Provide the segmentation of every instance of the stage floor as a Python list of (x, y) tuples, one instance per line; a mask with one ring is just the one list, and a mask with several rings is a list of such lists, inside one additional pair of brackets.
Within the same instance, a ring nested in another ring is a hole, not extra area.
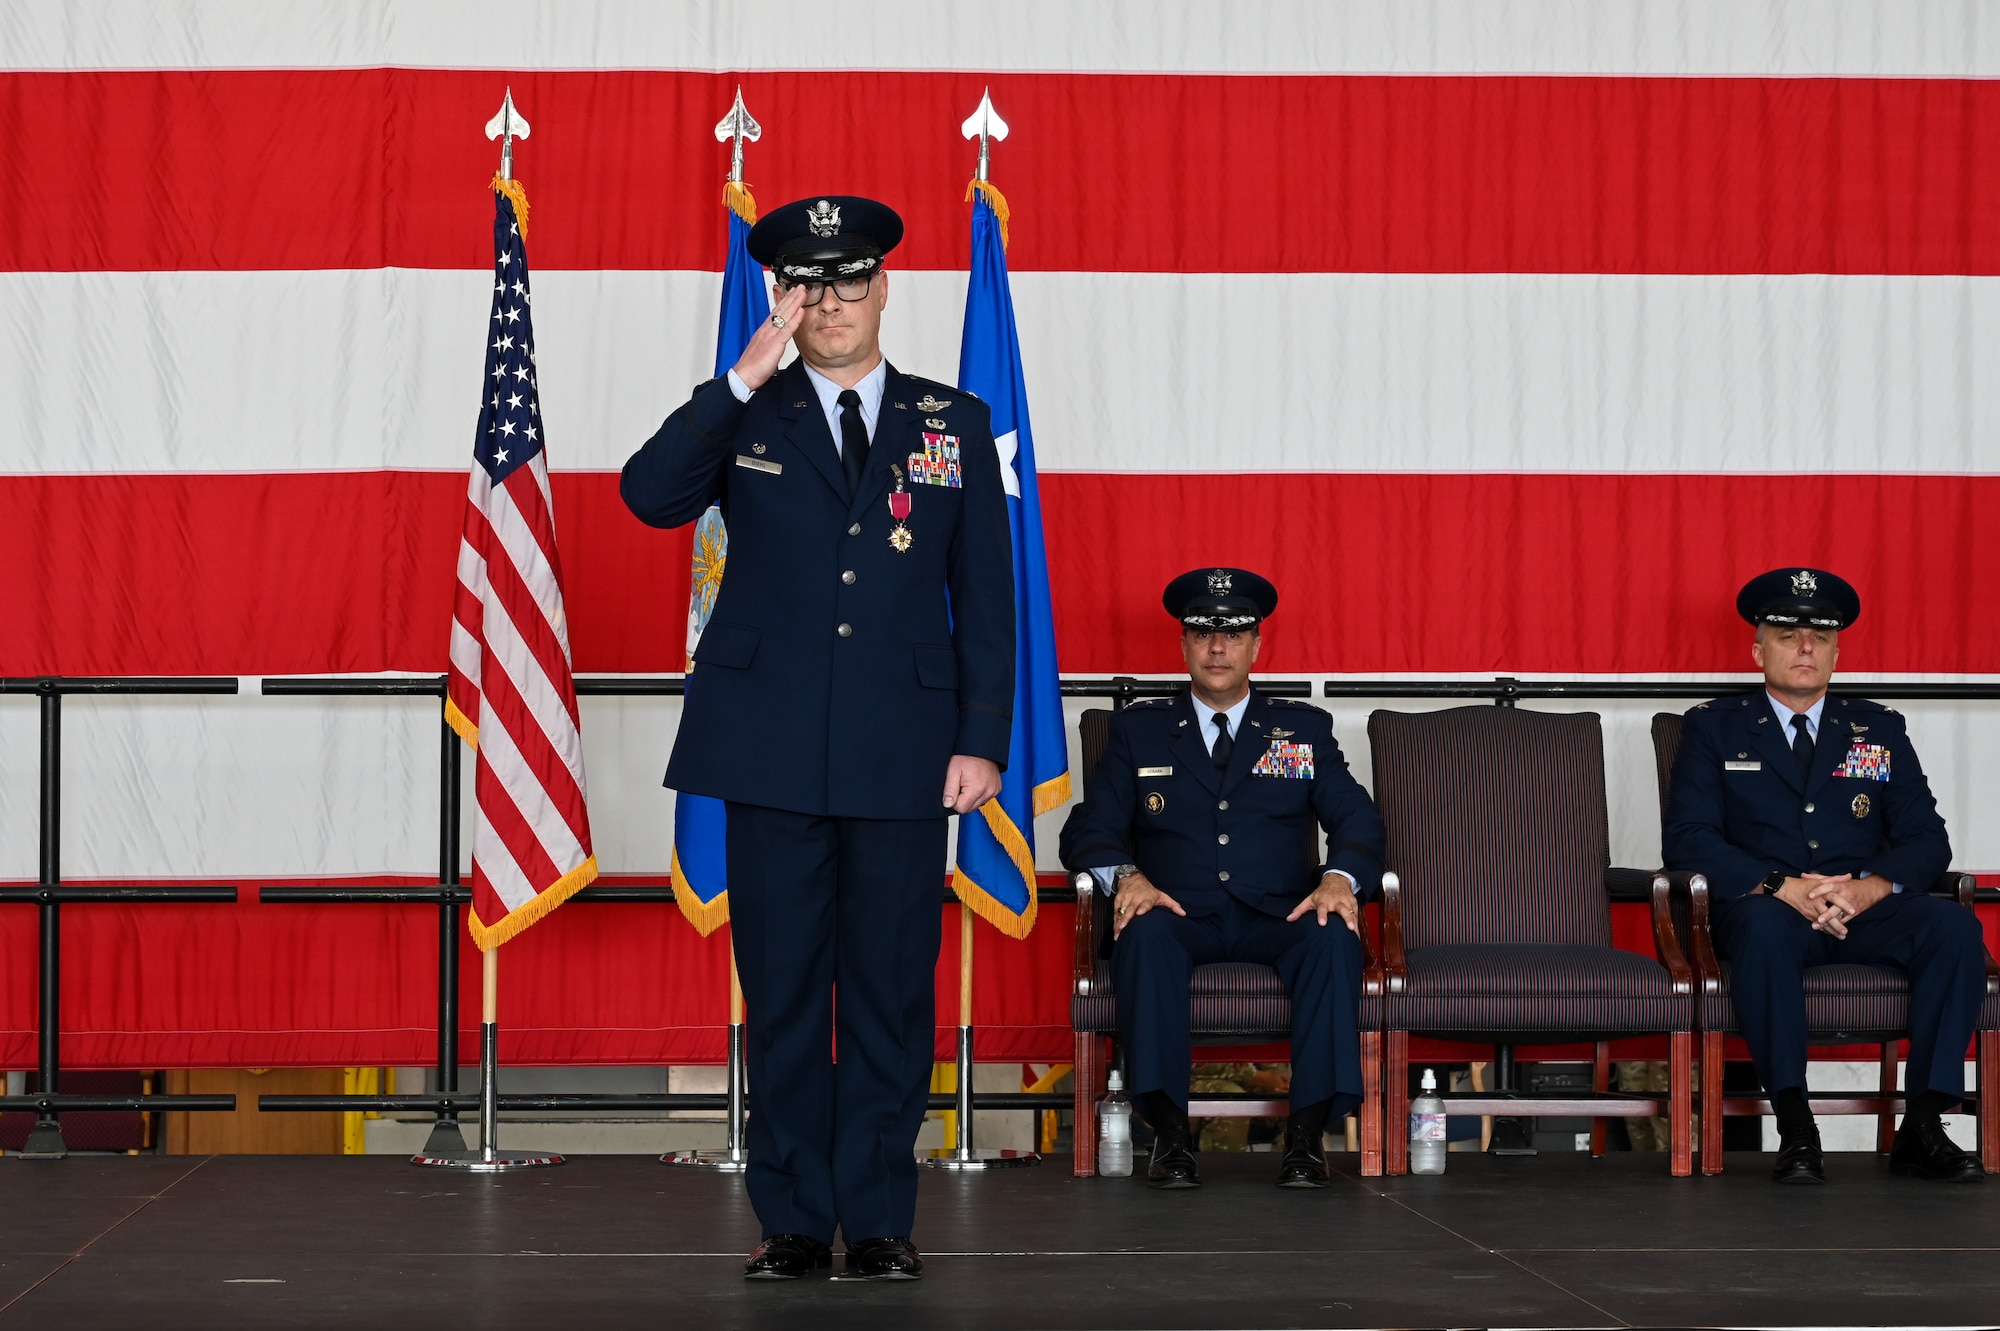
[(1662, 1155), (1563, 1155), (1518, 1159), (1453, 1155), (1446, 1177), (1365, 1180), (1345, 1171), (1322, 1193), (1276, 1190), (1271, 1155), (1205, 1155), (1202, 1191), (1155, 1194), (1139, 1180), (1073, 1180), (1064, 1161), (979, 1177), (926, 1176), (917, 1235), (930, 1275), (917, 1285), (743, 1283), (739, 1263), (758, 1232), (737, 1178), (663, 1168), (644, 1156), (582, 1156), (559, 1168), (494, 1178), (423, 1170), (381, 1157), (79, 1157), (58, 1163), (0, 1159), (0, 1326), (226, 1328), (401, 1326), (494, 1328), (779, 1327), (817, 1331), (896, 1326), (1014, 1328), (1794, 1326), (1991, 1325), (2000, 1317), (2000, 1185), (1949, 1187), (1895, 1180), (1875, 1155), (1833, 1155), (1828, 1187), (1777, 1190), (1764, 1179), (1769, 1156), (1735, 1155), (1725, 1177), (1671, 1180)]

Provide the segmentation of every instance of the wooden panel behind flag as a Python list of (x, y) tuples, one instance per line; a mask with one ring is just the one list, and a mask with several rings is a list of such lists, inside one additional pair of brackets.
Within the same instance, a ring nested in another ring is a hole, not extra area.
[(447, 685), (447, 719), (477, 754), (470, 933), (479, 948), (490, 951), (542, 917), (595, 878), (579, 720), (537, 385), (526, 247), (528, 207), (524, 192), (504, 171), (493, 179), (495, 279), (479, 416), (458, 563)]

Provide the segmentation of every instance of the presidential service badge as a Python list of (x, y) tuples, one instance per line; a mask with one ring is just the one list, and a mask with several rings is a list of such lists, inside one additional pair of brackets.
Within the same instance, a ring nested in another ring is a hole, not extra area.
[(1145, 803), (1149, 813), (1158, 814), (1162, 812), (1166, 802), (1164, 796), (1158, 792), (1151, 792), (1147, 795)]
[(1871, 810), (1871, 802), (1867, 794), (1863, 793), (1855, 796), (1851, 804), (1853, 815), (1858, 819), (1866, 817)]

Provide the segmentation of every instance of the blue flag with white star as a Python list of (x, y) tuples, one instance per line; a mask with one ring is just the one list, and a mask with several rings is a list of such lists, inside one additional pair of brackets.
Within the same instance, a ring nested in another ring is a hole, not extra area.
[(1016, 605), (1016, 670), (1009, 762), (998, 797), (959, 822), (954, 885), (961, 900), (1009, 936), (1026, 937), (1037, 913), (1033, 819), (1067, 801), (1071, 792), (1032, 431), (1005, 256), (1004, 201), (986, 182), (978, 182), (971, 223), (971, 263), (958, 384), (989, 404), (1001, 461), (1011, 527)]
[[(728, 919), (724, 803), (712, 797), (677, 792), (672, 866), (676, 902), (701, 934), (708, 934)], [(770, 311), (762, 267), (747, 252), (747, 238), (756, 215), (746, 187), (730, 190), (729, 231), (716, 344), (715, 373), (720, 377), (732, 367)], [(694, 671), (693, 652), (711, 613), (726, 563), (727, 534), (719, 506), (711, 506), (695, 526), (685, 670)]]

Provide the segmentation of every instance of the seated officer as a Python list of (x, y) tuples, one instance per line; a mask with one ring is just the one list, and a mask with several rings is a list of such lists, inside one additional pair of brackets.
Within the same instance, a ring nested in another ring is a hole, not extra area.
[[(1229, 961), (1266, 963), (1278, 969), (1293, 1008), (1291, 1111), (1278, 1183), (1286, 1187), (1325, 1187), (1328, 1175), (1322, 1140), (1327, 1121), (1359, 1107), (1363, 1088), (1357, 1021), (1363, 965), (1357, 898), (1378, 891), (1386, 832), (1371, 800), (1347, 769), (1326, 712), (1309, 704), (1265, 697), (1247, 683), (1261, 643), (1259, 626), (1278, 601), (1273, 585), (1253, 573), (1221, 568), (1188, 573), (1170, 583), (1162, 599), (1182, 625), (1181, 647), (1191, 678), (1190, 695), (1137, 703), (1115, 714), (1088, 798), (1074, 808), (1061, 833), (1062, 862), (1115, 898), (1112, 964), (1130, 1092), (1157, 1133), (1148, 1176), (1155, 1188), (1199, 1186), (1187, 1109), (1190, 1080), (1189, 979), (1194, 966)], [(1332, 847), (1326, 865), (1317, 864), (1318, 823)]]
[(1664, 816), (1663, 845), (1667, 866), (1704, 874), (1714, 900), (1714, 942), (1731, 969), (1731, 992), (1738, 1023), (1777, 1118), (1782, 1143), (1772, 1177), (1780, 1183), (1824, 1182), (1819, 1134), (1805, 1095), (1807, 1051), (1803, 972), (1809, 966), (1858, 963), (1904, 974), (1910, 986), (1907, 1112), (1890, 1155), (1893, 1173), (1928, 1179), (1981, 1183), (1980, 1163), (1948, 1140), (1939, 1117), (1962, 1099), (1964, 1057), (1985, 992), (1985, 952), (1980, 927), (1970, 911), (1925, 894), (1950, 863), (1950, 842), (1900, 714), (1875, 703), (1827, 694), (1841, 632), (1859, 618), (1859, 597), (1849, 584), (1824, 570), (1790, 569), (1763, 574), (1742, 588), (1736, 608), (1757, 629), (1751, 656), (1765, 675), (1764, 690), (1701, 704), (1687, 713)]

